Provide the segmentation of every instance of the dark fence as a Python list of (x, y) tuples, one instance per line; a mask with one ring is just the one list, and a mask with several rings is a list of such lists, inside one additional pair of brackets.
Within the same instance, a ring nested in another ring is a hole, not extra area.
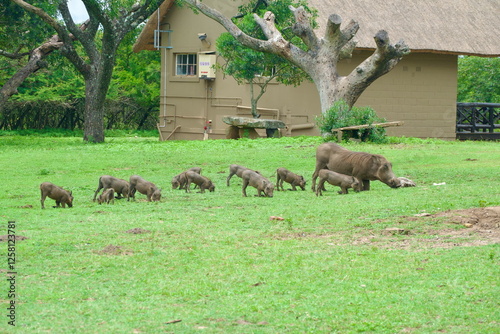
[(457, 103), (456, 132), (457, 139), (472, 140), (496, 140), (500, 139), (500, 104), (492, 103)]
[[(0, 117), (0, 130), (15, 130), (38, 129), (61, 129), (76, 130), (83, 129), (84, 121), (84, 99), (76, 99), (68, 102), (50, 101), (8, 101), (3, 107)], [(156, 129), (158, 117), (158, 104), (148, 108), (139, 105), (133, 100), (124, 98), (118, 101), (107, 101), (105, 105), (105, 111), (104, 120), (106, 129), (126, 129), (149, 130)]]

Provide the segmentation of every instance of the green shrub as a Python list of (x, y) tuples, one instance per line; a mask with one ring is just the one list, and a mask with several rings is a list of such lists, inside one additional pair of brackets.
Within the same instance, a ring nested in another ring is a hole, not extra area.
[[(370, 107), (356, 107), (350, 108), (345, 101), (337, 101), (326, 113), (316, 118), (316, 122), (322, 134), (325, 141), (336, 141), (337, 137), (335, 133), (332, 133), (332, 129), (341, 128), (343, 127), (386, 122), (384, 118), (377, 116), (375, 110)], [(342, 140), (347, 140), (350, 138), (360, 139), (362, 141), (368, 141), (378, 143), (382, 143), (386, 141), (386, 132), (384, 128), (375, 127), (377, 128), (362, 129), (358, 130), (343, 131), (343, 136)]]

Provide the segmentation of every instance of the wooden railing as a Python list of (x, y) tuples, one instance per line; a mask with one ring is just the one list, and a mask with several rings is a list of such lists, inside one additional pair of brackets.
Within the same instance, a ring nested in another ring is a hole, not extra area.
[(457, 114), (456, 131), (457, 133), (464, 132), (472, 133), (479, 132), (485, 132), (494, 133), (496, 129), (500, 129), (500, 104), (492, 103), (457, 103)]
[(457, 103), (456, 130), (456, 138), (463, 140), (500, 140), (500, 104), (494, 103)]

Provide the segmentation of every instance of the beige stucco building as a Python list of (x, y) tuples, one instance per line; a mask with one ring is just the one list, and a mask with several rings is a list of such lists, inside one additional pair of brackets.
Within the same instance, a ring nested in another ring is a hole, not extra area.
[[(416, 3), (400, 0), (381, 3), (365, 0), (309, 0), (310, 6), (318, 8), (320, 13), (318, 35), (322, 34), (321, 30), (328, 15), (336, 12), (347, 22), (353, 19), (359, 22), (360, 30), (356, 36), (358, 43), (352, 59), (342, 61), (339, 66), (341, 76), (346, 74), (373, 52), (375, 45), (373, 37), (379, 29), (387, 30), (392, 41), (403, 39), (413, 52), (404, 58), (392, 71), (378, 79), (363, 93), (357, 102), (356, 106), (370, 106), (389, 121), (405, 121), (404, 126), (388, 128), (387, 133), (392, 136), (425, 137), (455, 139), (457, 80), (457, 60), (459, 55), (500, 56), (500, 26), (498, 18), (500, 11), (497, 0), (460, 1), (444, 0), (420, 0)], [(215, 52), (215, 40), (225, 30), (221, 25), (202, 14), (196, 14), (187, 6), (179, 7), (171, 0), (166, 0), (159, 9), (148, 21), (134, 47), (134, 51), (147, 50), (161, 53), (162, 60), (159, 128), (162, 139), (203, 139), (205, 131), (211, 139), (225, 138), (228, 125), (221, 121), (224, 116), (239, 115), (250, 116), (250, 94), (248, 85), (238, 85), (234, 79), (224, 76), (219, 72), (211, 73), (210, 65), (215, 61), (224, 62)], [(288, 127), (282, 134), (289, 136), (306, 135), (320, 135), (314, 120), (321, 113), (319, 97), (314, 84), (307, 81), (298, 87), (271, 84), (259, 102), (259, 113), (265, 118), (281, 119)], [(227, 0), (203, 0), (230, 18), (238, 13), (238, 2)], [(208, 75), (208, 79), (200, 77)]]

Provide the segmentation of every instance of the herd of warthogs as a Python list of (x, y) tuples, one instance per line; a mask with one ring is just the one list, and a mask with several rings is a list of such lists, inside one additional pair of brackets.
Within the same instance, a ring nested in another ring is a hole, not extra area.
[[(339, 194), (347, 194), (350, 187), (356, 192), (370, 190), (370, 181), (378, 180), (394, 188), (415, 186), (415, 182), (403, 177), (397, 177), (392, 170), (392, 165), (387, 159), (380, 155), (363, 152), (356, 152), (348, 150), (334, 143), (327, 142), (320, 145), (316, 152), (316, 166), (312, 178), (312, 189), (319, 197), (325, 189), (325, 183), (340, 187)], [(134, 199), (136, 191), (146, 196), (148, 201), (161, 201), (161, 190), (154, 184), (137, 175), (132, 175), (128, 181), (108, 175), (104, 175), (99, 178), (98, 187), (94, 194), (93, 201), (95, 201), (99, 191), (104, 190), (97, 199), (98, 203), (114, 203), (114, 199), (127, 198), (127, 201)], [(236, 164), (230, 164), (229, 169), (229, 175), (226, 180), (226, 184), (230, 187), (230, 180), (235, 174), (242, 179), (242, 196), (247, 197), (246, 189), (249, 185), (257, 189), (257, 196), (273, 197), (274, 184), (259, 172)], [(215, 191), (215, 186), (209, 178), (202, 176), (200, 167), (193, 167), (173, 177), (172, 182), (172, 189), (181, 189), (191, 193), (191, 183), (203, 193), (207, 190), (211, 192)], [(73, 207), (73, 193), (49, 182), (45, 182), (40, 185), (41, 195), (41, 206), (43, 210), (46, 196), (56, 201), (56, 207)], [(303, 176), (294, 173), (283, 167), (276, 170), (277, 180), (276, 185), (278, 190), (284, 191), (283, 182), (289, 183), (295, 192), (299, 186), (304, 191), (306, 182)], [(316, 181), (319, 176), (318, 186), (316, 188)]]

